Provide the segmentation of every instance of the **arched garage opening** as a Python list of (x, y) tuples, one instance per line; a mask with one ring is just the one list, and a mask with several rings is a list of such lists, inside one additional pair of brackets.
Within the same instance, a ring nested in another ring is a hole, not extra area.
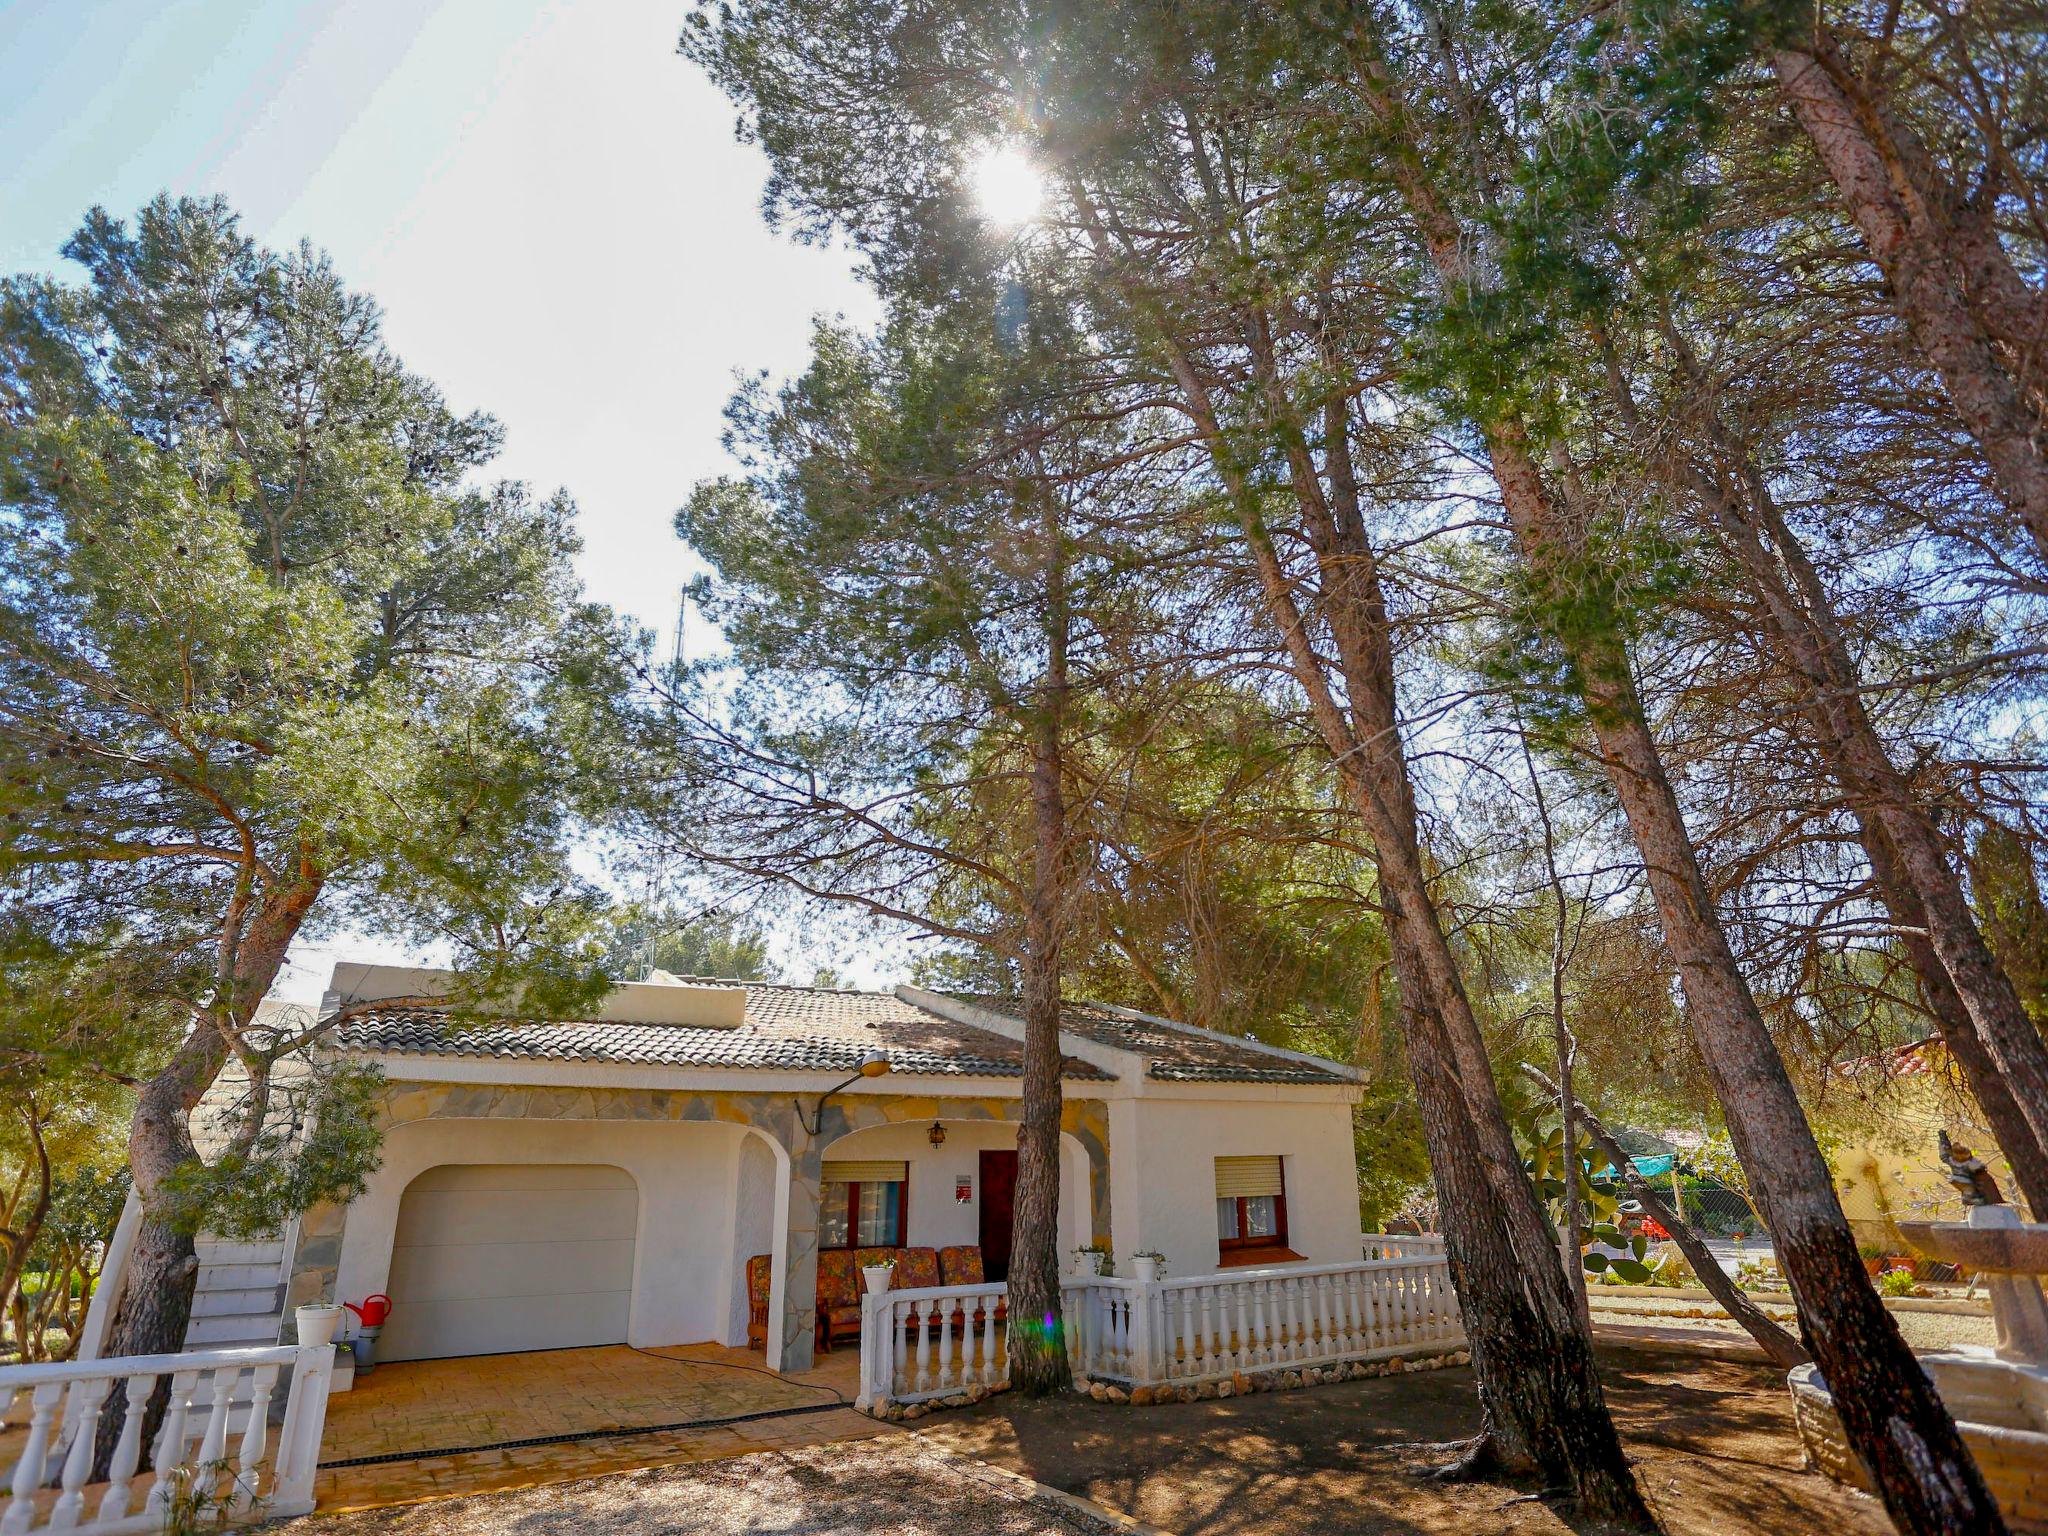
[(405, 1187), (396, 1222), (387, 1290), (397, 1301), (378, 1350), (380, 1359), (401, 1360), (614, 1344), (627, 1341), (634, 1282), (640, 1192), (631, 1174), (614, 1164), (443, 1164), (423, 1171)]

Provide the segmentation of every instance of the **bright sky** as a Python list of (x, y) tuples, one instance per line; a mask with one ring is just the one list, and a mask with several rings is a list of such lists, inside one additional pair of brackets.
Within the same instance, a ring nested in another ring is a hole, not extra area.
[[(673, 47), (686, 11), (679, 0), (0, 0), (0, 271), (57, 268), (59, 246), (95, 202), (127, 215), (157, 192), (227, 194), (256, 237), (275, 246), (306, 238), (330, 251), (344, 277), (382, 302), (392, 347), (461, 408), (491, 411), (509, 431), (501, 473), (574, 493), (582, 509), (585, 581), (594, 596), (668, 633), (690, 561), (668, 518), (695, 482), (724, 468), (721, 411), (738, 369), (785, 374), (801, 367), (814, 314), (874, 315), (845, 253), (798, 246), (763, 227), (757, 208), (766, 162), (733, 138), (731, 106)], [(295, 955), (292, 995), (317, 994), (332, 953)], [(349, 941), (351, 955), (385, 952)]]

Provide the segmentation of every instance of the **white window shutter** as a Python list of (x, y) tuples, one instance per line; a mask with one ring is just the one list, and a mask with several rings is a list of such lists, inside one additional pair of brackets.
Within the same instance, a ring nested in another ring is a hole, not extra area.
[(1282, 1165), (1280, 1156), (1256, 1156), (1219, 1157), (1215, 1159), (1216, 1194), (1218, 1198), (1241, 1198), (1282, 1195), (1283, 1191)]
[(864, 1161), (825, 1161), (822, 1166), (822, 1182), (833, 1183), (904, 1182), (907, 1178), (907, 1161), (868, 1160)]

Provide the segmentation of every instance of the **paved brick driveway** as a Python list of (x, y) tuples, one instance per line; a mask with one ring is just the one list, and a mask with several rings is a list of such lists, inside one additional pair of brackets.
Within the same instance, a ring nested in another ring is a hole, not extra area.
[[(383, 1365), (331, 1400), (316, 1494), (321, 1511), (362, 1509), (760, 1451), (874, 1437), (892, 1430), (839, 1404), (854, 1396), (858, 1361), (852, 1350), (825, 1356), (817, 1370), (783, 1378), (763, 1371), (759, 1354), (705, 1344), (647, 1351), (605, 1347)], [(403, 1457), (366, 1465), (332, 1467), (335, 1462), (384, 1456)], [(553, 1444), (507, 1444), (547, 1437)]]

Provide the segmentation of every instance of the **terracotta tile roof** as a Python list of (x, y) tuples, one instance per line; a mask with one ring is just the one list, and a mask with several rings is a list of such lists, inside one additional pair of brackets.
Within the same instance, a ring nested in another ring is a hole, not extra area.
[[(339, 1027), (330, 1038), (335, 1049), (366, 1052), (597, 1062), (713, 1069), (854, 1072), (868, 1051), (882, 1050), (897, 1072), (916, 1075), (1016, 1077), (1022, 1074), (1021, 1046), (996, 1033), (946, 1020), (888, 994), (747, 983), (744, 1023), (736, 1029), (606, 1021), (455, 1023), (441, 1010), (413, 1007), (372, 1008)], [(1076, 1080), (1107, 1080), (1109, 1075), (1079, 1059), (1067, 1058), (1062, 1076)]]
[[(1251, 1041), (1225, 1038), (1142, 1015), (1097, 1004), (1071, 1000), (1062, 1003), (1062, 1029), (1066, 1033), (1147, 1058), (1147, 1075), (1157, 1080), (1190, 1082), (1215, 1081), (1317, 1084), (1353, 1081), (1352, 1076), (1337, 1063), (1303, 1059)], [(1021, 1000), (1014, 997), (961, 994), (961, 1000), (991, 1012), (1021, 1018)]]

